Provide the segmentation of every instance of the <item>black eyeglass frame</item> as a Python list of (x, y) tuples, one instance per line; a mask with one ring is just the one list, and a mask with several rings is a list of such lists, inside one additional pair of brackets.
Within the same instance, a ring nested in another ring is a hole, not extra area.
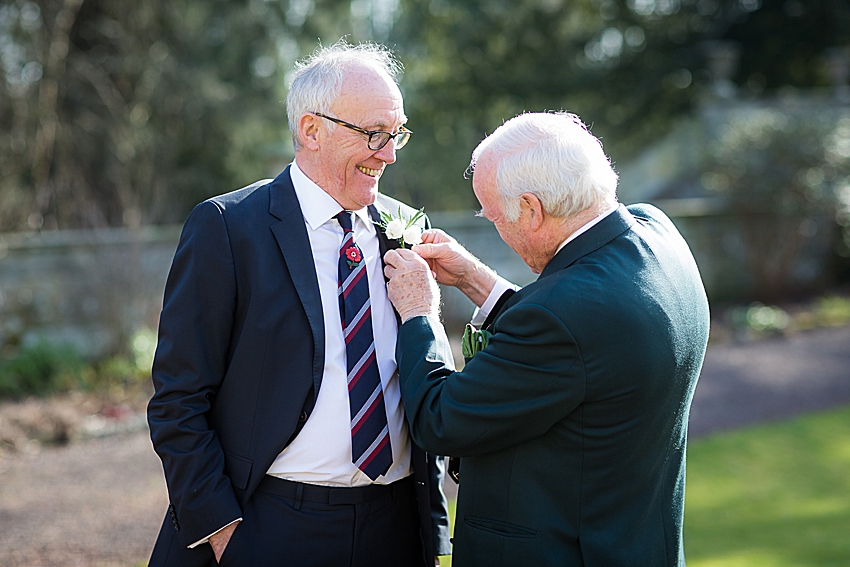
[[(396, 134), (384, 131), (370, 131), (336, 118), (317, 112), (311, 112), (317, 116), (323, 118), (367, 136), (367, 147), (373, 151), (377, 151), (385, 147), (390, 140), (396, 139), (395, 146), (396, 151), (402, 148), (409, 142), (410, 136), (413, 132), (402, 126)], [(376, 136), (387, 136), (377, 147), (373, 147), (373, 140)]]

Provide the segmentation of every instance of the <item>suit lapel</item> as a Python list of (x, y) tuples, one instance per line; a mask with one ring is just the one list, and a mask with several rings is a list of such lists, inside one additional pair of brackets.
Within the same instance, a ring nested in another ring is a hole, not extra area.
[(601, 248), (628, 230), (636, 221), (624, 205), (620, 205), (616, 210), (590, 229), (562, 248), (544, 269), (538, 279), (548, 276), (569, 266), (581, 258)]
[(383, 257), (389, 250), (396, 249), (400, 247), (398, 240), (388, 238), (383, 230), (380, 226), (381, 218), (380, 212), (384, 209), (377, 200), (373, 205), (368, 206), (367, 210), (371, 219), (376, 225), (382, 268), (384, 265)]
[(270, 213), (280, 220), (272, 225), (271, 229), (282, 253), (289, 273), (307, 316), (314, 340), (313, 377), (315, 395), (318, 395), (324, 364), (324, 347), (325, 343), (323, 315), (321, 299), (312, 252), (302, 212), (293, 187), (288, 167), (270, 184)]

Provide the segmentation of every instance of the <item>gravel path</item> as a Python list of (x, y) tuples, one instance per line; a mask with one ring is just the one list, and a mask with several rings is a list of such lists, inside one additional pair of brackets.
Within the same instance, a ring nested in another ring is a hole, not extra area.
[[(0, 562), (3, 567), (91, 566), (102, 567), (145, 565), (168, 502), (159, 460), (154, 453), (146, 431), (139, 431), (33, 452), (20, 452), (0, 461)], [(709, 349), (691, 413), (690, 432), (692, 438), (753, 423), (783, 419), (802, 412), (815, 411), (850, 402), (850, 326), (834, 329), (820, 329), (784, 338), (769, 339), (750, 343), (712, 345)]]
[(18, 454), (4, 461), (4, 469), (0, 477), (0, 565), (36, 567), (131, 566), (139, 562), (145, 565), (167, 505), (165, 483), (158, 457), (154, 454), (147, 432), (143, 431), (42, 450), (34, 454)]
[(834, 328), (821, 328), (792, 335), (747, 343), (727, 343), (709, 347), (695, 394), (689, 422), (689, 434), (692, 439), (718, 431), (757, 423), (781, 420), (800, 413), (815, 411), (850, 403), (850, 326)]

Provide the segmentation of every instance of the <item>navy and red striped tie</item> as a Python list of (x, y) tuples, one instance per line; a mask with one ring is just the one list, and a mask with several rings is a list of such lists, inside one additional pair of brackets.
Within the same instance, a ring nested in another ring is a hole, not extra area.
[(365, 261), (362, 252), (355, 242), (352, 225), (353, 215), (350, 211), (343, 211), (336, 216), (344, 232), (338, 264), (339, 284), (339, 305), (346, 348), (347, 376), (351, 422), (352, 462), (372, 480), (387, 472), (393, 461), (385, 406), (376, 355), (372, 323), (368, 278)]

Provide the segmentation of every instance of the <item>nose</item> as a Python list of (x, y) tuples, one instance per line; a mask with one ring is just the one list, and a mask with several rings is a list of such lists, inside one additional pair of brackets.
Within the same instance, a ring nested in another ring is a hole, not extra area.
[(395, 139), (390, 139), (386, 145), (379, 150), (374, 153), (375, 157), (388, 164), (393, 164), (396, 160)]

